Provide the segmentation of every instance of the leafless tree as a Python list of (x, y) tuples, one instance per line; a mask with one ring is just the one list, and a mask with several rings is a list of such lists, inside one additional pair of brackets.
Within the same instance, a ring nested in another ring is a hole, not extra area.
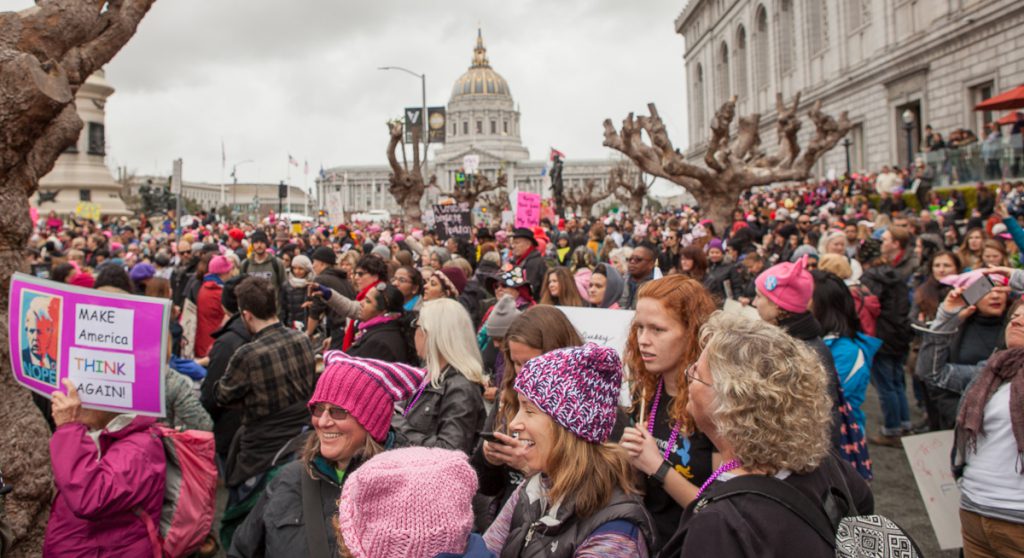
[(496, 191), (503, 192), (507, 190), (507, 176), (503, 171), (499, 171), (497, 179), (493, 181), (489, 179), (486, 175), (480, 174), (466, 175), (465, 182), (452, 193), (452, 197), (458, 202), (463, 203), (467, 203), (470, 208), (474, 207), (481, 196), (487, 193)]
[(624, 162), (612, 168), (609, 174), (609, 190), (620, 200), (627, 204), (627, 208), (631, 216), (636, 217), (641, 215), (645, 198), (647, 197), (656, 177), (641, 172), (635, 165)]
[[(31, 232), (28, 200), (38, 190), (38, 180), (51, 170), (60, 154), (76, 142), (84, 125), (76, 111), (75, 94), (88, 77), (104, 66), (128, 42), (155, 0), (37, 0), (35, 6), (20, 12), (0, 12), (0, 320), (7, 324), (9, 283), (13, 272), (26, 269), (26, 245)], [(40, 556), (42, 536), (47, 521), (52, 487), (47, 425), (27, 390), (14, 383), (9, 367), (9, 328), (0, 329), (0, 438), (0, 453), (5, 479), (17, 488), (5, 497), (5, 519), (12, 526), (14, 540), (9, 556)]]
[[(419, 150), (413, 148), (413, 161), (411, 167), (405, 157), (403, 124), (399, 119), (388, 123), (390, 138), (387, 150), (387, 158), (392, 170), (389, 180), (389, 191), (403, 211), (405, 222), (416, 227), (422, 227), (422, 212), (420, 204), (427, 186), (435, 185), (436, 177), (430, 176), (429, 183), (425, 181)], [(412, 128), (412, 142), (414, 146), (419, 144), (421, 130), (418, 126)], [(401, 144), (403, 162), (398, 161), (396, 152)]]
[(568, 207), (576, 207), (580, 209), (579, 214), (588, 218), (592, 216), (594, 206), (599, 202), (610, 196), (612, 193), (609, 187), (611, 183), (611, 177), (608, 182), (603, 184), (594, 179), (587, 179), (581, 187), (567, 189), (564, 195), (565, 202)]
[[(836, 119), (822, 112), (819, 100), (807, 114), (817, 129), (803, 152), (797, 139), (801, 124), (797, 114), (800, 96), (796, 95), (791, 105), (787, 107), (780, 93), (776, 99), (777, 123), (779, 142), (777, 150), (769, 154), (762, 150), (759, 132), (760, 113), (739, 118), (735, 135), (729, 133), (735, 114), (735, 97), (721, 105), (711, 123), (711, 134), (704, 160), (705, 166), (692, 165), (675, 149), (654, 104), (648, 104), (649, 116), (629, 114), (617, 132), (609, 118), (604, 121), (605, 135), (604, 145), (625, 154), (644, 172), (685, 187), (698, 201), (702, 208), (721, 231), (730, 224), (731, 213), (741, 193), (752, 187), (780, 182), (804, 180), (810, 176), (813, 165), (847, 133), (852, 125), (844, 112)], [(644, 132), (650, 140), (650, 145), (641, 137)]]

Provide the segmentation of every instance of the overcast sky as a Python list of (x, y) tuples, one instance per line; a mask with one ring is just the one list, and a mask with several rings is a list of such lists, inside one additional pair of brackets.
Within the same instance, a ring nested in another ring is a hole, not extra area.
[[(478, 24), (482, 29), (492, 67), (505, 77), (520, 108), (523, 140), (533, 159), (546, 157), (548, 146), (558, 147), (570, 158), (604, 158), (612, 152), (603, 146), (602, 120), (608, 116), (618, 125), (629, 111), (646, 111), (646, 102), (656, 102), (676, 145), (685, 146), (686, 122), (682, 36), (675, 34), (673, 22), (686, 0), (557, 0), (342, 1), (338, 0), (158, 0), (133, 38), (107, 67), (107, 79), (117, 90), (107, 103), (108, 165), (140, 174), (169, 174), (173, 158), (183, 157), (185, 180), (219, 182), (221, 178), (221, 140), (226, 148), (228, 175), (234, 163), (253, 160), (238, 167), (238, 181), (275, 182), (286, 177), (288, 153), (310, 165), (310, 184), (321, 165), (385, 164), (386, 121), (401, 115), (403, 107), (420, 105), (420, 80), (399, 72), (377, 71), (378, 66), (396, 65), (427, 74), (427, 105), (447, 105), (454, 81), (469, 67)], [(0, 12), (32, 6), (31, 0), (0, 0)], [(291, 168), (292, 183), (302, 183), (302, 169)]]

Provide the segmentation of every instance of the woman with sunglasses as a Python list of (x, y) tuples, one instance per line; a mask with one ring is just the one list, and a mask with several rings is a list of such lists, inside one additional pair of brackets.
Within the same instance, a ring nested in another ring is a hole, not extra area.
[(463, 306), (455, 300), (445, 298), (425, 302), (416, 322), (414, 336), (416, 351), (427, 368), (427, 376), (393, 421), (395, 427), (411, 445), (459, 450), (467, 454), (471, 453), (486, 416), (483, 397), (483, 364), (470, 317)]
[[(340, 555), (332, 524), (343, 483), (363, 462), (394, 445), (396, 434), (389, 428), (395, 402), (409, 398), (423, 379), (423, 371), (406, 365), (353, 357), (337, 351), (327, 351), (324, 356), (325, 367), (309, 403), (312, 433), (304, 434), (305, 441), (298, 459), (281, 468), (244, 522), (235, 533), (228, 557), (264, 556), (268, 558), (292, 556)], [(310, 518), (304, 498), (314, 499), (318, 513)], [(316, 548), (323, 549), (318, 555), (313, 552)]]

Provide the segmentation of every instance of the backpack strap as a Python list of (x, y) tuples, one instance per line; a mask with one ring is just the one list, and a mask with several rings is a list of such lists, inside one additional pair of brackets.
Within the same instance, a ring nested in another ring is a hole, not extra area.
[(156, 526), (151, 517), (141, 507), (137, 506), (131, 510), (144, 523), (153, 551), (153, 558), (162, 558), (163, 554), (162, 547), (162, 542)]
[(813, 502), (799, 490), (784, 481), (772, 477), (753, 475), (737, 476), (717, 488), (713, 494), (700, 503), (705, 505), (740, 494), (753, 494), (769, 499), (786, 508), (814, 530), (831, 548), (835, 548), (835, 528), (821, 507)]
[(304, 469), (301, 473), (302, 481), (302, 502), (306, 539), (311, 558), (330, 558), (325, 521), (322, 510), (320, 492), (321, 488), (319, 483)]

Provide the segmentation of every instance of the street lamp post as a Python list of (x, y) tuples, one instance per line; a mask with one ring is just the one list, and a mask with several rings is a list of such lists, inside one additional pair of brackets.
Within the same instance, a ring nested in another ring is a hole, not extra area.
[(233, 164), (232, 169), (233, 169), (231, 175), (233, 180), (232, 195), (232, 204), (233, 206), (237, 205), (237, 186), (238, 182), (237, 177), (237, 168), (242, 165), (248, 163), (255, 162), (252, 160), (245, 160)]
[(421, 81), (421, 113), (420, 117), (422, 130), (421, 135), (421, 139), (423, 147), (423, 157), (422, 162), (425, 175), (427, 157), (428, 137), (428, 131), (427, 122), (428, 118), (426, 100), (426, 78), (425, 74), (417, 73), (403, 67), (391, 66), (378, 67), (378, 70), (395, 70), (404, 72), (420, 79)]
[(842, 144), (845, 150), (846, 164), (846, 176), (848, 180), (851, 176), (851, 167), (850, 148), (852, 144), (851, 140), (847, 137), (843, 140)]
[(907, 109), (901, 115), (906, 136), (907, 164), (908, 169), (912, 167), (913, 161), (912, 130), (914, 125), (915, 115), (911, 110)]

